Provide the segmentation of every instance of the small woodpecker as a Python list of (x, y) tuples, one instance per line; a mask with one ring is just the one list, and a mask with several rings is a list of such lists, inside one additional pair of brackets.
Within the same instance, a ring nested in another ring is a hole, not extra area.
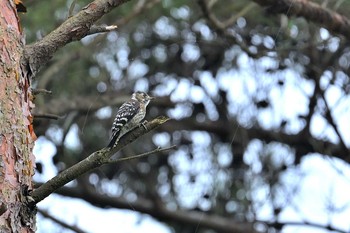
[(149, 103), (149, 101), (155, 98), (150, 96), (146, 93), (137, 91), (138, 92), (133, 93), (130, 100), (121, 105), (121, 106), (118, 110), (112, 126), (112, 134), (110, 142), (107, 147), (111, 148), (115, 147), (121, 137), (128, 132), (132, 130), (136, 127), (140, 125), (141, 122), (144, 118), (146, 114), (146, 108)]

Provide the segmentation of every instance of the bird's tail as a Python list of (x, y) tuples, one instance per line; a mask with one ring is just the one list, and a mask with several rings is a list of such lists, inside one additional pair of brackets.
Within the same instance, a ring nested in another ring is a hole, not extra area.
[(115, 133), (113, 134), (109, 143), (107, 147), (107, 148), (111, 148), (114, 147), (114, 146), (116, 143), (119, 133), (118, 131), (117, 133)]

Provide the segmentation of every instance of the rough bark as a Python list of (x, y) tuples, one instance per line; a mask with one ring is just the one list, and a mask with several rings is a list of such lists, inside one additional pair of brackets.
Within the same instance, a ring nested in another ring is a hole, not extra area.
[(36, 138), (31, 125), (32, 116), (30, 112), (32, 105), (32, 97), (29, 80), (21, 73), (20, 61), (24, 46), (22, 33), (19, 24), (16, 8), (13, 2), (2, 0), (0, 3), (0, 69), (0, 185), (0, 232), (35, 232), (35, 211), (27, 206), (28, 201), (27, 197), (32, 187), (32, 177), (34, 173), (34, 157), (32, 153), (32, 149)]
[(68, 19), (59, 27), (41, 40), (29, 46), (24, 49), (24, 39), (21, 30), (15, 4), (12, 0), (0, 0), (0, 104), (0, 208), (0, 232), (35, 232), (35, 207), (30, 196), (32, 188), (32, 177), (34, 173), (35, 160), (32, 151), (36, 137), (33, 130), (31, 109), (34, 105), (32, 101), (31, 80), (39, 69), (50, 59), (57, 50), (72, 41), (79, 40), (89, 33), (92, 24), (105, 14), (126, 1), (120, 0), (96, 0), (92, 2), (76, 15)]

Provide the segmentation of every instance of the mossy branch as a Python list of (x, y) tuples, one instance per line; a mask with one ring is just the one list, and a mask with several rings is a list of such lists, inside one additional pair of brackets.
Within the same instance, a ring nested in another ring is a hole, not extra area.
[(111, 157), (117, 152), (127, 145), (134, 141), (141, 136), (151, 131), (157, 127), (163, 124), (170, 119), (166, 117), (162, 116), (145, 123), (145, 127), (139, 127), (122, 137), (118, 143), (117, 146), (111, 149), (109, 148), (103, 148), (93, 153), (83, 160), (62, 172), (48, 181), (32, 192), (32, 201), (36, 204), (44, 199), (61, 187), (85, 173), (91, 170), (99, 167), (105, 164), (111, 163)]

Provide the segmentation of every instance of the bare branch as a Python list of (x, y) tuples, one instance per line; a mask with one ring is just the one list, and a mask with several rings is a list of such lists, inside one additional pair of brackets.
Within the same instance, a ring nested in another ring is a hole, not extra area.
[(85, 159), (65, 170), (32, 192), (32, 197), (35, 203), (40, 202), (56, 190), (71, 181), (75, 179), (86, 172), (105, 164), (109, 163), (111, 157), (118, 151), (135, 140), (139, 137), (145, 134), (168, 121), (170, 119), (166, 117), (158, 117), (149, 122), (146, 123), (145, 127), (139, 127), (134, 130), (123, 137), (121, 139), (118, 143), (117, 146), (111, 149), (109, 148), (103, 148), (95, 152), (90, 155)]
[[(329, 141), (319, 139), (312, 137), (308, 134), (306, 134), (302, 131), (296, 134), (288, 134), (284, 132), (268, 130), (258, 127), (246, 128), (241, 126), (237, 128), (237, 135), (246, 135), (246, 137), (250, 139), (254, 138), (259, 139), (268, 143), (271, 142), (278, 142), (286, 144), (298, 150), (303, 151), (303, 155), (310, 153), (318, 153), (327, 155), (335, 157), (346, 161), (350, 161), (348, 150), (344, 150), (344, 148), (339, 144), (335, 144)], [(217, 121), (219, 122), (204, 122), (200, 123), (189, 119), (184, 119), (179, 121), (175, 121), (168, 125), (165, 130), (172, 132), (172, 131), (181, 130), (185, 128), (189, 130), (201, 130), (220, 135), (228, 135), (232, 132), (233, 128), (227, 127), (228, 123)], [(230, 125), (239, 125), (239, 122), (231, 122)]]
[(69, 64), (76, 59), (77, 59), (82, 55), (78, 52), (72, 51), (70, 53), (66, 53), (59, 57), (59, 59), (53, 59), (51, 62), (50, 66), (46, 69), (40, 74), (40, 78), (38, 81), (37, 88), (39, 88), (44, 89), (48, 87), (48, 85), (56, 76), (59, 73)]
[(212, 11), (212, 8), (217, 1), (213, 2), (214, 1), (209, 2), (206, 0), (199, 0), (198, 2), (201, 7), (204, 14), (206, 18), (208, 18), (215, 27), (217, 29), (221, 31), (223, 31), (228, 27), (234, 24), (237, 20), (239, 18), (243, 16), (253, 9), (256, 5), (254, 3), (250, 3), (239, 12), (228, 19), (224, 21), (220, 21)]
[(65, 228), (66, 228), (78, 233), (86, 233), (86, 231), (84, 231), (76, 226), (73, 226), (66, 223), (51, 215), (47, 212), (43, 210), (39, 209), (38, 208), (38, 212), (43, 216), (64, 227)]
[(37, 118), (44, 118), (57, 120), (62, 117), (59, 116), (54, 114), (42, 113), (44, 114), (33, 114), (34, 119)]
[[(339, 139), (340, 143), (340, 144), (343, 148), (343, 149), (348, 151), (349, 153), (350, 151), (349, 147), (348, 149), (344, 141), (342, 136), (339, 131), (338, 127), (334, 120), (333, 116), (332, 116), (330, 108), (324, 95), (324, 91), (321, 91), (321, 95), (326, 107), (326, 111), (325, 116), (328, 122), (333, 128)], [(349, 156), (348, 159), (350, 159)]]
[(155, 5), (161, 2), (161, 0), (151, 0), (153, 1), (147, 0), (148, 1), (142, 0), (144, 1), (139, 1), (138, 4), (137, 3), (130, 14), (129, 14), (125, 17), (117, 21), (116, 25), (124, 25), (134, 18), (139, 15), (145, 10), (153, 8), (154, 6)]
[(34, 95), (41, 94), (41, 93), (46, 94), (52, 94), (52, 91), (51, 91), (44, 89), (33, 89), (32, 91)]
[(262, 6), (266, 7), (267, 11), (273, 13), (281, 13), (285, 14), (289, 16), (294, 16), (303, 17), (307, 20), (317, 23), (328, 30), (343, 35), (349, 39), (350, 37), (350, 21), (347, 17), (336, 12), (323, 7), (315, 2), (302, 0), (252, 0)]
[(159, 203), (156, 204), (152, 199), (139, 196), (136, 200), (131, 202), (122, 197), (118, 197), (106, 195), (99, 193), (94, 190), (83, 188), (80, 186), (75, 188), (67, 187), (63, 187), (57, 190), (56, 193), (66, 196), (80, 198), (98, 207), (109, 207), (121, 209), (127, 209), (148, 214), (159, 220), (164, 221), (170, 220), (177, 223), (196, 227), (213, 229), (218, 232), (226, 233), (258, 233), (254, 228), (252, 223), (242, 223), (219, 215), (206, 213), (206, 212), (190, 210), (180, 210), (182, 209), (171, 210), (167, 208)]
[(278, 229), (282, 229), (285, 226), (298, 226), (303, 227), (307, 226), (310, 227), (317, 228), (334, 232), (344, 233), (348, 233), (348, 231), (346, 231), (332, 227), (331, 225), (322, 225), (320, 224), (303, 221), (304, 222), (270, 222), (256, 221), (267, 225)]
[(73, 0), (69, 8), (68, 13), (68, 17), (72, 17), (73, 15), (74, 10), (76, 3), (77, 0)]
[(92, 25), (88, 33), (86, 34), (89, 35), (100, 33), (103, 33), (108, 32), (115, 31), (119, 28), (118, 27), (117, 25), (109, 25), (111, 26), (105, 25), (99, 25), (101, 26)]
[(250, 4), (249, 4), (240, 12), (236, 15), (232, 16), (231, 18), (224, 22), (220, 21), (212, 11), (212, 7), (217, 2), (215, 1), (208, 2), (207, 0), (198, 0), (198, 3), (204, 15), (212, 25), (215, 30), (220, 34), (222, 34), (231, 39), (234, 43), (239, 45), (241, 49), (251, 56), (252, 57), (256, 56), (249, 50), (249, 49), (246, 44), (242, 42), (235, 37), (230, 34), (232, 33), (227, 33), (226, 28), (230, 26), (241, 16), (242, 16), (251, 10), (254, 6)]
[(158, 147), (154, 150), (137, 155), (131, 156), (126, 156), (122, 158), (116, 159), (112, 159), (107, 163), (117, 163), (129, 160), (142, 158), (158, 152), (165, 152), (176, 148), (176, 145), (174, 145), (169, 147), (163, 148)]

